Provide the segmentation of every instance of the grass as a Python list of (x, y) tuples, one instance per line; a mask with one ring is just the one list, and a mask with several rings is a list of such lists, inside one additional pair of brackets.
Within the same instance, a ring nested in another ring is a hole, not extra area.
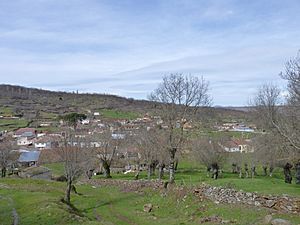
[(100, 109), (101, 116), (108, 119), (125, 119), (132, 120), (138, 118), (140, 115), (138, 113), (132, 112), (127, 112), (119, 110), (109, 109), (102, 109), (101, 111)]
[(10, 131), (18, 129), (18, 128), (27, 127), (29, 123), (27, 120), (23, 119), (0, 119), (0, 131), (4, 131), (5, 130)]
[(8, 107), (3, 106), (5, 107), (0, 107), (0, 115), (6, 117), (10, 117), (14, 115), (12, 108)]
[[(219, 180), (214, 180), (207, 176), (206, 168), (203, 166), (199, 166), (197, 163), (184, 160), (179, 163), (178, 171), (177, 171), (175, 176), (177, 184), (182, 184), (188, 186), (201, 184), (203, 182), (210, 184), (214, 186), (221, 186), (231, 188), (238, 190), (242, 190), (248, 192), (257, 192), (263, 194), (271, 194), (278, 195), (287, 194), (291, 196), (295, 196), (300, 197), (300, 185), (292, 184), (288, 184), (284, 183), (283, 173), (281, 168), (275, 168), (273, 175), (273, 177), (265, 176), (262, 175), (262, 168), (258, 166), (257, 171), (258, 175), (254, 178), (246, 178), (242, 179), (238, 177), (238, 174), (231, 174), (229, 167), (221, 174)], [(63, 164), (61, 163), (54, 163), (50, 164), (42, 165), (52, 170), (53, 174), (56, 176), (63, 175), (64, 171)], [(133, 180), (135, 173), (130, 173), (126, 174), (120, 173), (116, 174), (114, 172), (112, 175), (113, 179)], [(140, 172), (140, 179), (147, 179), (147, 171)], [(98, 175), (93, 177), (96, 179), (104, 179), (103, 175)], [(167, 180), (168, 178), (166, 173), (164, 179)], [(158, 177), (154, 176), (151, 178), (155, 179)]]
[(49, 163), (47, 164), (43, 164), (42, 166), (46, 167), (51, 170), (52, 174), (55, 176), (59, 176), (64, 175), (64, 168), (63, 163)]
[[(37, 224), (45, 225), (56, 224), (64, 225), (71, 224), (81, 224), (85, 225), (100, 224), (105, 225), (116, 224), (120, 225), (141, 224), (150, 225), (154, 223), (157, 224), (173, 225), (182, 224), (199, 224), (200, 218), (216, 215), (221, 217), (225, 220), (231, 220), (240, 225), (259, 223), (265, 215), (270, 214), (267, 210), (238, 205), (225, 205), (221, 204), (217, 205), (209, 201), (202, 201), (188, 193), (188, 189), (178, 192), (170, 190), (167, 196), (162, 196), (160, 192), (152, 190), (146, 190), (142, 193), (130, 193), (121, 191), (116, 187), (99, 187), (95, 188), (89, 185), (79, 184), (76, 187), (80, 195), (72, 194), (72, 204), (76, 207), (76, 211), (60, 201), (60, 198), (64, 195), (65, 183), (50, 181), (23, 179), (4, 178), (6, 179), (0, 179), (0, 225), (8, 225), (12, 224), (11, 211), (14, 207), (19, 215), (19, 224), (26, 225)], [(276, 214), (272, 217), (286, 218), (296, 224), (300, 223), (300, 216), (292, 215), (280, 215)], [(149, 213), (143, 212), (143, 206), (148, 203), (153, 204), (153, 211)]]

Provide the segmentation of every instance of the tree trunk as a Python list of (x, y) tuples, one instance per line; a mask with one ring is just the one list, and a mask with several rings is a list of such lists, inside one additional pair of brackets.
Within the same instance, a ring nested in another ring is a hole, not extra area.
[(4, 166), (1, 170), (1, 177), (6, 177), (6, 168)]
[(275, 168), (271, 165), (269, 169), (269, 174), (270, 172), (269, 176), (272, 177), (273, 171), (274, 169)]
[(178, 167), (178, 158), (176, 158), (175, 161), (174, 170), (177, 171)]
[(245, 169), (245, 178), (248, 178), (249, 176), (248, 168), (248, 164), (246, 164), (244, 165)]
[(254, 178), (256, 174), (256, 167), (253, 165), (251, 168), (251, 178)]
[(67, 187), (65, 195), (65, 202), (68, 204), (70, 204), (70, 198), (72, 186), (72, 180), (68, 178), (67, 185)]
[(149, 164), (148, 166), (148, 170), (147, 177), (149, 181), (151, 179), (152, 169), (152, 164)]
[(104, 161), (103, 164), (104, 174), (105, 178), (112, 178), (110, 172), (110, 166), (107, 161)]
[(288, 163), (286, 163), (286, 165), (284, 167), (284, 173), (285, 179), (285, 183), (287, 183), (291, 184), (292, 180), (291, 171), (292, 165)]
[(262, 175), (267, 176), (267, 166), (263, 166), (263, 170), (264, 174)]
[(136, 169), (137, 167), (137, 169), (134, 179), (137, 180), (139, 179), (140, 170), (140, 166), (138, 163)]
[(164, 169), (165, 165), (163, 164), (159, 164), (158, 179), (161, 180), (163, 179), (164, 171)]
[(169, 173), (169, 183), (174, 183), (175, 179), (175, 154), (177, 149), (176, 148), (172, 148), (170, 151), (170, 158)]
[(212, 171), (213, 173), (212, 178), (214, 179), (218, 179), (219, 167), (217, 163), (213, 163), (212, 166)]
[(296, 172), (295, 176), (296, 180), (296, 184), (300, 185), (300, 162), (298, 162), (295, 166)]

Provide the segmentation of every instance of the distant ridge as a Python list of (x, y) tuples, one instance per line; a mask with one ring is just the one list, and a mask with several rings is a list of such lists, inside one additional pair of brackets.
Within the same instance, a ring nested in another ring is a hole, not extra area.
[[(70, 112), (80, 112), (85, 113), (91, 111), (95, 111), (103, 109), (115, 109), (125, 111), (132, 111), (140, 113), (145, 113), (153, 111), (153, 107), (155, 103), (147, 100), (136, 100), (132, 98), (127, 98), (115, 95), (109, 94), (83, 93), (70, 92), (56, 91), (52, 91), (35, 88), (29, 88), (20, 86), (5, 84), (0, 84), (0, 102), (2, 106), (7, 106), (13, 108), (16, 112), (21, 113), (26, 117), (29, 114), (31, 118), (40, 111), (52, 113), (60, 115)], [(214, 116), (220, 117), (228, 115), (239, 117), (244, 117), (247, 107), (210, 107), (210, 117), (213, 109)]]

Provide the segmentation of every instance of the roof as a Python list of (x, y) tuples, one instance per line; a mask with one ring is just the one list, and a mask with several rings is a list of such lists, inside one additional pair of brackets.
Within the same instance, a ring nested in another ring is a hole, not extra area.
[(34, 128), (22, 128), (18, 129), (15, 133), (17, 135), (21, 135), (26, 132), (29, 132), (34, 134), (36, 131)]
[(22, 152), (20, 156), (18, 161), (21, 162), (27, 162), (38, 161), (40, 155), (40, 151), (30, 151), (28, 152)]

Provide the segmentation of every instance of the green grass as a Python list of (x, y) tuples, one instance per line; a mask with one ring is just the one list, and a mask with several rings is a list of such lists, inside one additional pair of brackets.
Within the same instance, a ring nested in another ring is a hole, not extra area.
[(128, 112), (119, 110), (107, 109), (102, 109), (101, 111), (100, 109), (101, 116), (108, 119), (128, 119), (130, 120), (138, 118), (140, 115), (138, 113), (132, 112)]
[(15, 130), (19, 128), (26, 127), (28, 126), (29, 122), (27, 120), (23, 119), (0, 119), (0, 131), (6, 130), (9, 131)]
[[(248, 192), (257, 192), (263, 194), (271, 194), (278, 195), (287, 194), (291, 196), (296, 196), (300, 197), (300, 185), (292, 184), (288, 184), (284, 183), (283, 172), (281, 168), (275, 168), (273, 175), (273, 177), (265, 176), (262, 175), (262, 168), (258, 166), (257, 171), (258, 175), (254, 178), (239, 178), (238, 174), (232, 174), (228, 165), (226, 170), (221, 174), (219, 180), (214, 180), (207, 176), (206, 168), (204, 166), (200, 166), (195, 162), (190, 162), (186, 160), (183, 160), (179, 162), (178, 170), (175, 175), (175, 180), (177, 184), (181, 184), (189, 186), (192, 185), (199, 185), (203, 182), (210, 184), (214, 186), (221, 186), (226, 187), (233, 188), (237, 190), (242, 190)], [(53, 174), (56, 176), (63, 175), (64, 171), (63, 164), (61, 163), (54, 163), (50, 164), (42, 165), (52, 170)], [(130, 173), (126, 174), (120, 173), (112, 173), (113, 179), (133, 180), (135, 173)], [(139, 178), (142, 179), (147, 179), (147, 171), (141, 171)], [(95, 179), (104, 179), (104, 175), (99, 175), (92, 177)], [(168, 180), (168, 174), (165, 173), (164, 180)], [(152, 179), (157, 179), (157, 176), (152, 176)]]
[(59, 176), (64, 175), (64, 168), (63, 163), (47, 163), (49, 164), (45, 164), (41, 165), (51, 170), (53, 176)]
[[(60, 201), (64, 194), (65, 187), (65, 183), (38, 180), (5, 178), (0, 180), (0, 225), (9, 225), (12, 223), (11, 212), (12, 208), (15, 208), (20, 217), (19, 224), (26, 225), (39, 224), (43, 225), (58, 224), (62, 225), (71, 224), (81, 224), (85, 225), (96, 224), (108, 225), (113, 224), (123, 225), (132, 224), (143, 224), (147, 225), (158, 224), (172, 225), (183, 224), (199, 224), (200, 219), (204, 217), (216, 215), (221, 217), (225, 220), (231, 220), (240, 225), (260, 223), (264, 216), (270, 213), (266, 210), (257, 208), (238, 205), (225, 205), (221, 204), (217, 205), (209, 201), (201, 201), (196, 197), (191, 195), (189, 189), (184, 189), (179, 192), (171, 189), (166, 196), (162, 196), (159, 191), (150, 190), (146, 190), (142, 193), (120, 191), (117, 187), (99, 187), (95, 188), (89, 185), (77, 185), (77, 190), (81, 195), (72, 194), (72, 203), (78, 210), (73, 210)], [(300, 216), (292, 215), (280, 215), (276, 214), (272, 217), (286, 218), (296, 224), (300, 223)], [(153, 211), (149, 213), (143, 212), (143, 205), (148, 203), (154, 204)], [(12, 198), (11, 202), (7, 199)]]
[(12, 115), (14, 114), (12, 108), (8, 107), (0, 107), (0, 115), (6, 117), (14, 116)]

